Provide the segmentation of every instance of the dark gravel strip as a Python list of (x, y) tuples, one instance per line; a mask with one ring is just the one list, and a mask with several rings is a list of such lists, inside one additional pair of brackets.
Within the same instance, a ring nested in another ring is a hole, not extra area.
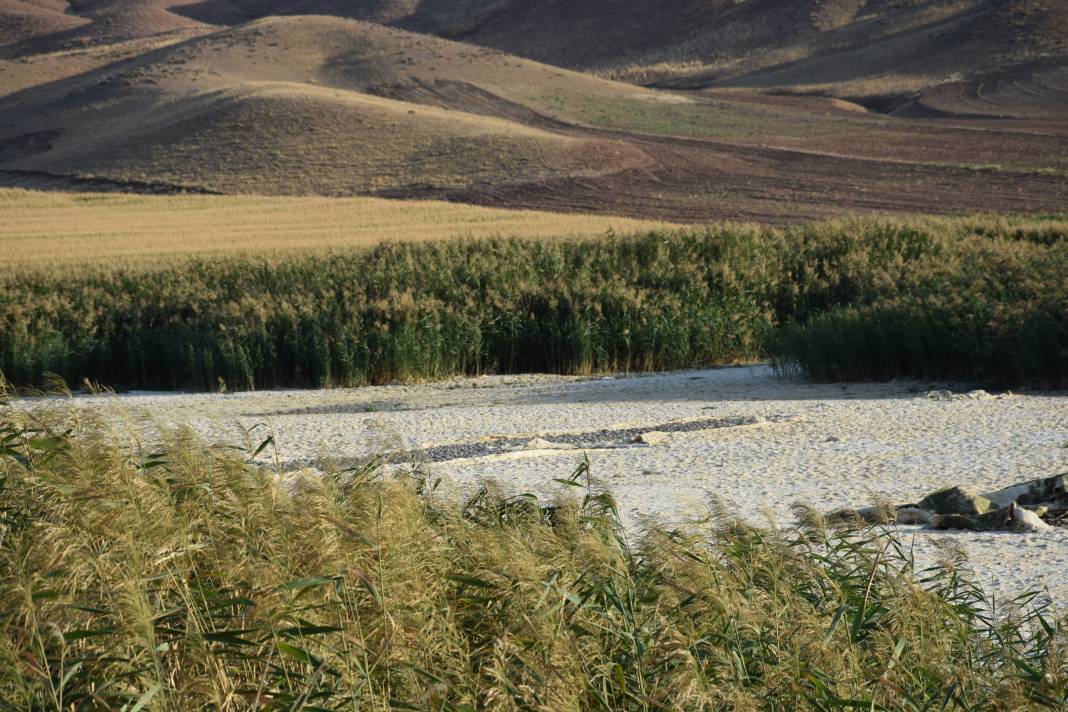
[[(604, 429), (586, 432), (554, 435), (542, 434), (537, 436), (555, 444), (567, 445), (582, 449), (598, 449), (629, 446), (641, 434), (655, 431), (669, 433), (701, 431), (755, 424), (759, 422), (780, 422), (787, 420), (788, 416), (772, 416), (762, 420), (752, 417), (711, 418), (687, 422), (666, 423), (626, 429)], [(418, 462), (433, 463), (465, 458), (481, 457), (517, 451), (530, 441), (530, 436), (506, 438), (484, 442), (459, 443), (443, 445), (407, 452), (392, 453), (385, 461), (391, 463)]]

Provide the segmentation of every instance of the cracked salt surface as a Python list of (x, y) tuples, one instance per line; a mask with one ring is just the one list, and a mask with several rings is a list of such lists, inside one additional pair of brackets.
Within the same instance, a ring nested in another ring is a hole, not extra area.
[[(790, 505), (799, 501), (820, 510), (865, 506), (879, 499), (896, 503), (911, 502), (943, 486), (967, 485), (983, 492), (1068, 470), (1068, 393), (1019, 393), (1005, 398), (927, 398), (928, 391), (946, 388), (941, 384), (810, 384), (795, 378), (779, 378), (765, 365), (647, 376), (591, 379), (540, 375), (468, 378), (430, 384), (319, 391), (281, 391), (227, 395), (141, 394), (79, 399), (79, 404), (141, 423), (146, 417), (164, 426), (188, 424), (211, 441), (238, 442), (238, 428), (267, 422), (275, 434), (280, 461), (295, 468), (325, 457), (341, 462), (378, 453), (410, 452), (458, 494), (490, 479), (508, 493), (531, 491), (549, 497), (559, 490), (553, 479), (568, 476), (582, 458), (584, 449), (523, 448), (532, 439), (586, 447), (593, 474), (613, 490), (628, 526), (649, 515), (671, 525), (706, 514), (708, 501), (718, 498), (755, 523), (791, 524)], [(1035, 534), (935, 532), (902, 528), (922, 563), (934, 556), (934, 542), (947, 536), (964, 545), (984, 587), (1002, 597), (1045, 585), (1061, 607), (1068, 607), (1068, 528)], [(635, 433), (671, 430), (662, 445), (631, 445)]]

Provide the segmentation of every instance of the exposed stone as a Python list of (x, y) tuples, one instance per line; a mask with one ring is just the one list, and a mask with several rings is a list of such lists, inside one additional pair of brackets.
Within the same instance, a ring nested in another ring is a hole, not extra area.
[(957, 514), (965, 516), (972, 516), (983, 515), (996, 506), (989, 500), (971, 489), (960, 487), (953, 487), (930, 494), (918, 503), (917, 508), (941, 514)]
[(980, 528), (976, 520), (970, 517), (957, 514), (939, 514), (935, 513), (930, 516), (929, 527), (933, 529), (944, 530), (950, 529), (973, 530), (979, 530)]
[(558, 449), (573, 449), (575, 446), (564, 443), (555, 443), (542, 438), (533, 438), (524, 445), (522, 449), (529, 450)]
[(1024, 482), (989, 493), (982, 495), (999, 507), (1005, 507), (1014, 502), (1021, 505), (1034, 505), (1064, 501), (1068, 505), (1068, 474), (1062, 474), (1051, 477), (1042, 478)]
[(1009, 509), (1011, 520), (1013, 530), (1023, 532), (1033, 533), (1047, 530), (1051, 528), (1037, 513), (1013, 503)]
[(877, 516), (876, 512), (886, 510), (880, 507), (870, 507), (853, 510), (840, 510), (831, 514), (839, 521), (861, 520), (873, 523), (892, 521), (902, 525), (919, 524), (934, 529), (958, 529), (978, 531), (1012, 531), (1032, 533), (1047, 530), (1052, 525), (1068, 524), (1068, 473), (1055, 476), (1028, 481), (983, 495), (965, 487), (952, 487), (932, 493), (916, 504), (901, 505), (884, 516)]
[(660, 431), (651, 431), (642, 433), (635, 437), (632, 442), (635, 444), (642, 444), (652, 446), (665, 445), (670, 442), (670, 434)]
[(904, 525), (930, 525), (933, 513), (919, 508), (906, 506), (896, 510), (896, 523)]

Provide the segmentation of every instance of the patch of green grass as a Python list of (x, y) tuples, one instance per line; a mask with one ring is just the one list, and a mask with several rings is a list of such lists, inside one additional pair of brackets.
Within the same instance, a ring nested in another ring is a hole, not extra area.
[[(752, 117), (733, 110), (727, 105), (681, 98), (677, 104), (665, 101), (656, 94), (636, 88), (634, 97), (554, 93), (535, 96), (531, 100), (559, 118), (601, 128), (664, 135), (686, 136), (698, 138), (718, 138), (749, 136), (756, 130)], [(774, 128), (763, 124), (759, 130), (770, 131)]]
[(138, 433), (109, 433), (64, 408), (38, 405), (32, 413), (4, 410), (0, 423), (0, 697), (9, 709), (247, 710), (565, 710), (865, 709), (886, 710), (1063, 709), (1068, 691), (1065, 625), (1034, 592), (993, 609), (957, 557), (933, 569), (916, 570), (906, 547), (884, 529), (831, 529), (814, 512), (799, 510), (801, 524), (785, 532), (758, 529), (718, 512), (709, 521), (670, 531), (652, 526), (635, 540), (622, 529), (612, 496), (590, 479), (588, 463), (580, 464), (553, 503), (480, 491), (461, 504), (440, 499), (424, 473), (384, 479), (371, 468), (279, 481), (275, 473), (247, 464), (255, 450), (209, 449), (180, 432), (149, 448)]

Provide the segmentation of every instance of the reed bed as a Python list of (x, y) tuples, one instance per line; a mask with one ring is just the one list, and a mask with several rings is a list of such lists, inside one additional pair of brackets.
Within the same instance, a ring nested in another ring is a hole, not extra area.
[(250, 462), (269, 442), (211, 448), (180, 431), (148, 439), (136, 430), (112, 431), (59, 401), (0, 411), (0, 708), (12, 710), (606, 710), (976, 710), (1063, 709), (1068, 701), (1066, 626), (1036, 592), (1009, 602), (987, 600), (968, 574), (967, 564), (949, 549), (944, 564), (919, 571), (901, 541), (883, 528), (829, 527), (816, 513), (799, 507), (799, 525), (784, 531), (753, 527), (712, 505), (708, 520), (674, 531), (650, 524), (640, 533), (623, 531), (610, 493), (597, 486), (585, 461), (560, 481), (561, 495), (549, 504), (530, 496), (504, 497), (485, 487), (461, 503), (439, 497), (432, 475), (417, 469), (387, 477), (374, 466), (282, 477)]
[(320, 250), (269, 256), (174, 258), (129, 267), (102, 261), (7, 270), (0, 277), (0, 372), (18, 384), (39, 384), (48, 372), (75, 384), (87, 379), (122, 388), (196, 389), (343, 386), (469, 374), (541, 371), (568, 373), (662, 370), (769, 359), (818, 379), (878, 380), (902, 377), (967, 380), (1010, 386), (1068, 387), (1068, 219), (981, 217), (933, 219), (869, 218), (779, 229), (727, 225), (562, 241), (494, 238), (384, 244), (368, 249)]

